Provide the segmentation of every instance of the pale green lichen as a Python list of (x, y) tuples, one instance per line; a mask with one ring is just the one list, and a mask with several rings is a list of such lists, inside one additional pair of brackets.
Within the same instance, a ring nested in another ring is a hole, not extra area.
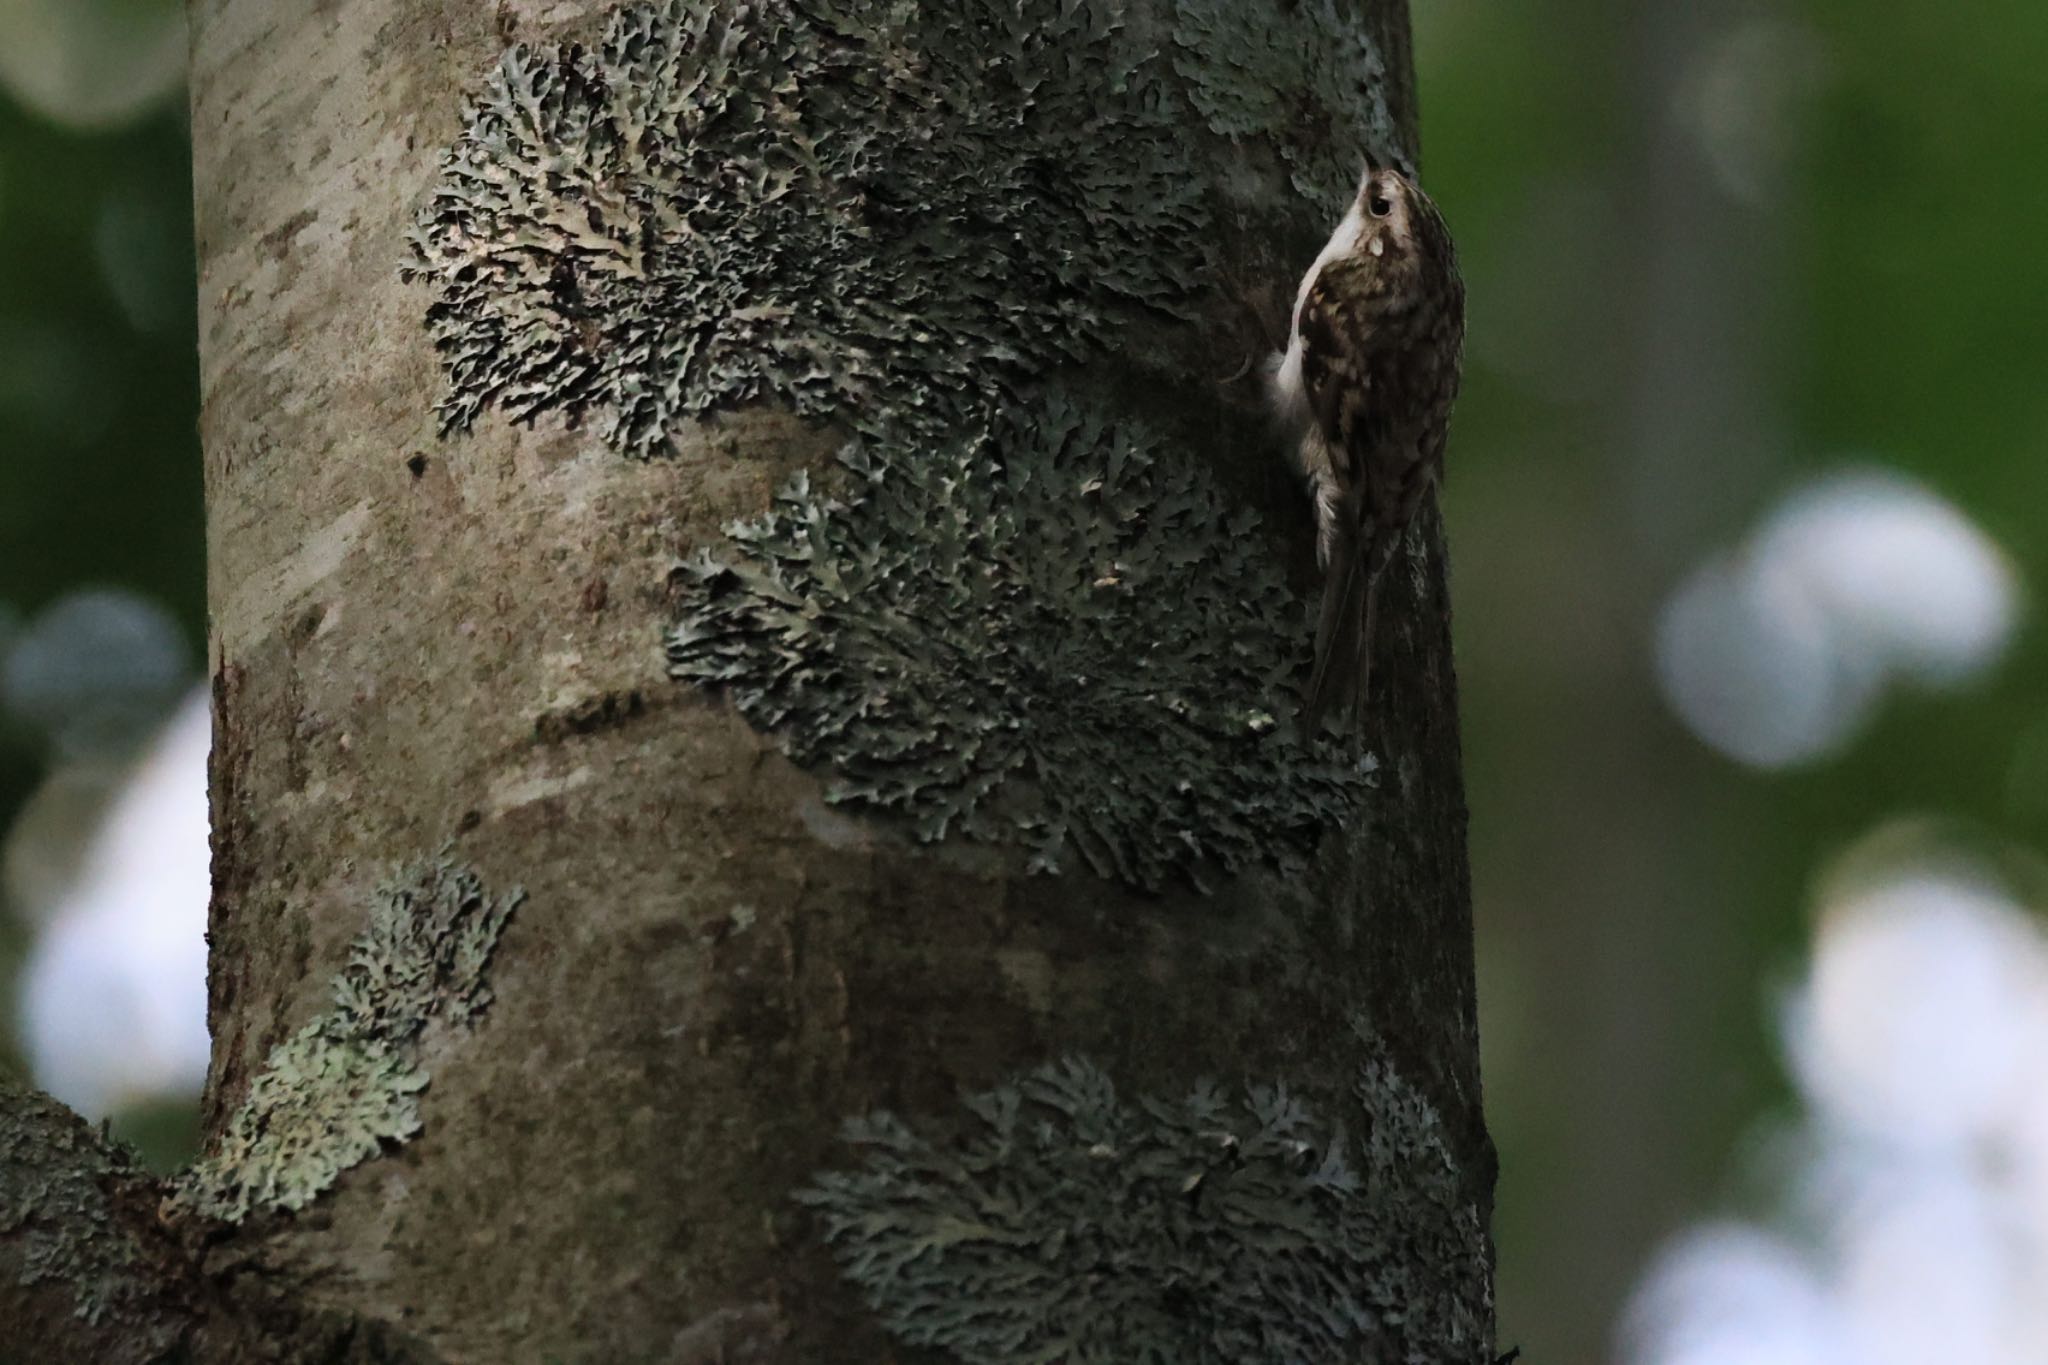
[(476, 875), (443, 857), (417, 865), (377, 892), (368, 928), (352, 943), (348, 964), (332, 979), (332, 1007), (273, 1050), (213, 1149), (178, 1181), (177, 1205), (220, 1220), (239, 1221), (257, 1209), (302, 1209), (347, 1170), (421, 1131), (419, 1096), (429, 1083), (420, 1043), (429, 1026), (469, 1026), (491, 1001), (485, 973), (501, 932), (524, 894), (517, 890), (492, 898)]
[(670, 0), (617, 11), (596, 48), (511, 49), (467, 112), (465, 133), (444, 159), (442, 181), (418, 214), (408, 273), (434, 285), (428, 319), (450, 383), (441, 410), (445, 430), (466, 429), (492, 403), (519, 419), (600, 411), (606, 441), (632, 456), (666, 450), (685, 420), (765, 397), (858, 427), (938, 420), (995, 382), (1093, 353), (1120, 309), (1171, 310), (1194, 292), (1206, 256), (1204, 218), (1177, 100), (1111, 0), (900, 0), (882, 5), (810, 0)]
[(777, 733), (798, 762), (831, 765), (830, 797), (902, 813), (927, 841), (957, 830), (979, 839), (1023, 843), (1041, 870), (1075, 850), (1097, 871), (1148, 888), (1262, 862), (1295, 867), (1348, 811), (1365, 778), (1328, 749), (1306, 750), (1274, 716), (1288, 707), (1284, 688), (1310, 635), (1304, 611), (1278, 576), (1273, 550), (1249, 509), (1227, 510), (1200, 464), (1163, 457), (1142, 429), (1106, 424), (1059, 398), (997, 409), (967, 435), (893, 451), (887, 464), (871, 463), (858, 444), (842, 455), (859, 486), (846, 504), (820, 499), (800, 477), (763, 520), (733, 527), (728, 551), (701, 555), (680, 579), (685, 596), (667, 645), (675, 675), (722, 689), (757, 726)]
[(818, 1175), (797, 1197), (816, 1212), (842, 1270), (886, 1328), (906, 1345), (938, 1348), (967, 1365), (1300, 1365), (1304, 1362), (1381, 1361), (1421, 1365), (1484, 1365), (1491, 1321), (1484, 1229), (1460, 1190), (1435, 1111), (1383, 1061), (1370, 1065), (1356, 1088), (1371, 1135), (1361, 1148), (1280, 1086), (1252, 1087), (1236, 1097), (1204, 1084), (1180, 1100), (1123, 1100), (1102, 1070), (1074, 1059), (1037, 1070), (1017, 1083), (966, 1098), (965, 1130), (922, 1132), (883, 1112), (849, 1123), (845, 1137), (865, 1155), (858, 1169)]
[[(13, 1251), (19, 1285), (53, 1284), (70, 1292), (76, 1317), (95, 1326), (116, 1320), (130, 1323), (141, 1347), (167, 1350), (177, 1333), (172, 1317), (157, 1310), (155, 1288), (132, 1239), (118, 1222), (110, 1191), (121, 1182), (140, 1184), (145, 1178), (128, 1150), (94, 1133), (74, 1114), (47, 1096), (15, 1086), (0, 1076), (0, 1239)], [(0, 1358), (6, 1357), (6, 1333), (0, 1330)]]
[(1283, 6), (1249, 4), (1242, 0), (1174, 0), (1175, 68), (1188, 83), (1189, 97), (1214, 133), (1236, 140), (1258, 140), (1278, 151), (1298, 192), (1334, 216), (1354, 195), (1367, 152), (1389, 162), (1405, 159), (1385, 93), (1386, 68), (1357, 5), (1328, 0), (1298, 0)]

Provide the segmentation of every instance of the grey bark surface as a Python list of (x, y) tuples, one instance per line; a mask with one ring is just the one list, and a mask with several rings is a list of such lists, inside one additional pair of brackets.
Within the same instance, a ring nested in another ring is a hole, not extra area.
[[(759, 400), (677, 427), (669, 451), (635, 460), (552, 415), (518, 426), (493, 409), (445, 440), (434, 412), (445, 391), (419, 285), (399, 279), (410, 230), (473, 98), (510, 43), (597, 42), (608, 12), (583, 0), (438, 6), (383, 0), (295, 9), (255, 0), (193, 0), (193, 97), (215, 705), (209, 1157), (160, 1215), (181, 1249), (167, 1261), (222, 1299), (167, 1331), (198, 1359), (634, 1362), (1009, 1359), (968, 1349), (991, 1287), (932, 1249), (943, 1309), (906, 1310), (825, 1229), (875, 1189), (938, 1208), (994, 1184), (1062, 1196), (1099, 1187), (1144, 1214), (1159, 1172), (1121, 1172), (1119, 1159), (1173, 1162), (1229, 1133), (1158, 1206), (1206, 1237), (1204, 1191), (1227, 1186), (1259, 1216), (1321, 1218), (1303, 1265), (1356, 1267), (1359, 1294), (1418, 1292), (1431, 1307), (1379, 1303), (1380, 1321), (1337, 1325), (1351, 1357), (1479, 1361), (1490, 1346), (1491, 1149), (1481, 1122), (1462, 794), (1442, 531), (1434, 512), (1384, 603), (1375, 713), (1376, 785), (1303, 866), (1138, 888), (1076, 860), (1046, 874), (1002, 842), (915, 839), (896, 818), (826, 801), (828, 784), (717, 692), (671, 678), (661, 644), (684, 588), (678, 563), (764, 511), (793, 474), (830, 481), (845, 429)], [(1257, 343), (1244, 296), (1273, 328), (1329, 223), (1268, 156), (1190, 123), (1211, 183), (1217, 274), (1181, 318), (1140, 318), (1090, 365), (1016, 384), (1071, 382), (1096, 405), (1150, 422), (1173, 461), (1199, 463), (1231, 503), (1249, 506), (1296, 592), (1314, 581), (1307, 505), (1262, 426), (1255, 379), (1227, 379)], [(1389, 73), (1382, 93), (1414, 146), (1405, 7), (1358, 4)], [(1193, 1277), (1173, 1315), (1252, 1335), (1266, 1330), (1261, 1303), (1206, 1304)], [(1104, 1276), (1199, 1275), (1218, 1253), (1175, 1244), (1157, 1266), (1126, 1246)], [(0, 1310), (84, 1325), (17, 1291), (0, 1282)], [(1133, 5), (1132, 31), (1164, 36), (1174, 9)], [(1442, 1232), (1379, 1216), (1394, 1203), (1444, 1215)], [(1417, 1342), (1390, 1312), (1456, 1327)], [(1275, 22), (1323, 9), (1271, 0)], [(312, 1163), (278, 1147), (314, 1133)], [(1037, 1119), (1002, 1129), (1005, 1102)]]

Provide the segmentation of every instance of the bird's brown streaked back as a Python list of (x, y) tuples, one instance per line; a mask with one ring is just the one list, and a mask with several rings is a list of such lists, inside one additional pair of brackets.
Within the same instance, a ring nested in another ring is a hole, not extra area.
[(1378, 584), (1428, 488), (1440, 475), (1449, 418), (1460, 380), (1465, 296), (1448, 227), (1431, 198), (1398, 169), (1369, 168), (1354, 203), (1301, 284), (1288, 352), (1274, 369), (1272, 398), (1291, 434), (1316, 501), (1319, 558), (1326, 573), (1314, 664), (1302, 719), (1311, 734), (1334, 712), (1355, 728), (1363, 725)]

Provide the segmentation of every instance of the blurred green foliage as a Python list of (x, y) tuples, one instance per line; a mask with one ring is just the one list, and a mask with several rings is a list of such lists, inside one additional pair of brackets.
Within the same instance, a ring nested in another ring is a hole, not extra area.
[[(1658, 1237), (1743, 1192), (1727, 1176), (1744, 1130), (1786, 1099), (1770, 1021), (1775, 991), (1807, 946), (1810, 883), (1843, 848), (1897, 817), (1930, 817), (1967, 842), (2019, 859), (2048, 849), (2048, 647), (2030, 622), (1984, 682), (1957, 694), (1890, 698), (1846, 751), (1797, 771), (1750, 772), (1702, 748), (1660, 706), (1650, 665), (1655, 611), (1681, 574), (1806, 478), (1853, 460), (1903, 469), (1955, 503), (2009, 552), (2027, 590), (2048, 570), (2047, 256), (2036, 245), (2048, 205), (2048, 8), (2009, 0), (1930, 8), (1897, 0), (1815, 0), (1789, 5), (1541, 0), (1507, 7), (1415, 0), (1428, 178), (1459, 232), (1471, 289), (1473, 343), (1449, 486), (1473, 811), (1489, 1110), (1504, 1163), (1498, 1223), (1504, 1337), (1548, 1362), (1603, 1359), (1620, 1299)], [(1747, 141), (1765, 154), (1747, 194), (1721, 177), (1715, 156)], [(1715, 64), (1760, 32), (1792, 71)], [(1720, 129), (1698, 116), (1702, 87), (1730, 102)]]
[[(189, 143), (180, 100), (115, 131), (81, 132), (60, 127), (0, 93), (0, 633), (72, 588), (111, 584), (138, 591), (167, 606), (187, 629), (197, 659), (204, 636), (203, 510), (196, 420), (198, 389)], [(8, 828), (45, 773), (39, 737), (0, 719), (0, 830)], [(20, 1066), (11, 1038), (15, 968), (27, 940), (18, 916), (0, 912), (0, 1064)]]
[(188, 133), (179, 114), (167, 111), (119, 134), (67, 134), (0, 100), (0, 442), (0, 535), (10, 552), (0, 559), (0, 600), (25, 613), (81, 582), (128, 584), (169, 604), (198, 633), (203, 623), (202, 518), (196, 423), (198, 395)]

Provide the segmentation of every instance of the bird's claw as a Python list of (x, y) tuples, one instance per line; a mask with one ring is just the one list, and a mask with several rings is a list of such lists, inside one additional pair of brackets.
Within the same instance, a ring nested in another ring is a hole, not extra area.
[(1231, 374), (1217, 378), (1215, 381), (1219, 386), (1232, 384), (1241, 380), (1251, 373), (1255, 364), (1255, 354), (1247, 353), (1239, 367)]

